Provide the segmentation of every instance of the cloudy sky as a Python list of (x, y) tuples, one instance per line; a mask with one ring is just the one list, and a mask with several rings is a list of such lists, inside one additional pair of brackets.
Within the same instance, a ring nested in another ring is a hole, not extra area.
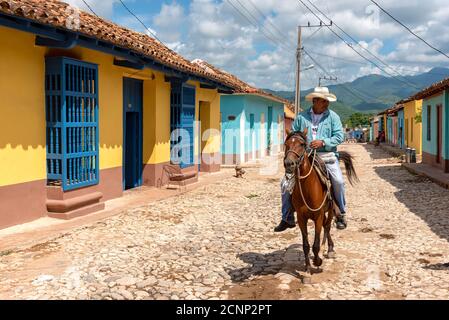
[[(294, 64), (298, 25), (316, 24), (320, 21), (297, 0), (124, 0), (125, 4), (167, 45), (190, 60), (197, 58), (203, 59), (236, 75), (256, 87), (280, 90), (290, 90), (294, 88)], [(312, 3), (359, 43), (352, 46), (363, 55), (375, 62), (390, 74), (411, 75), (430, 70), (434, 67), (449, 67), (449, 59), (435, 52), (417, 39), (379, 10), (368, 0), (302, 0), (326, 22), (330, 21), (313, 8)], [(301, 87), (306, 89), (317, 85), (319, 76), (333, 76), (338, 78), (337, 83), (351, 81), (360, 76), (375, 73), (385, 73), (359, 56), (327, 28), (303, 28), (303, 46), (316, 62), (306, 55), (302, 59), (304, 67), (315, 64), (315, 68), (302, 72)], [(410, 0), (406, 1), (388, 0), (376, 0), (379, 4), (429, 42), (445, 52), (449, 52), (449, 7), (446, 0)], [(134, 30), (145, 32), (144, 28), (133, 16), (129, 14), (118, 0), (85, 0), (97, 14)], [(69, 0), (68, 2), (88, 11), (82, 0)], [(333, 30), (352, 43), (354, 42), (333, 25)], [(365, 48), (381, 60), (377, 60), (361, 47)]]

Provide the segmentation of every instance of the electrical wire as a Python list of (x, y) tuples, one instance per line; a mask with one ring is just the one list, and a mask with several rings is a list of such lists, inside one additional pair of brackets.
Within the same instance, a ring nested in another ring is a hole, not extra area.
[(131, 9), (121, 0), (119, 0), (119, 1), (128, 12), (137, 19), (137, 20), (151, 35), (161, 43), (165, 45), (163, 41), (159, 39), (153, 31), (147, 26), (146, 25)]
[[(327, 28), (337, 37), (356, 53), (358, 55), (368, 62), (377, 67), (378, 69), (394, 78), (399, 81), (418, 90), (420, 89), (414, 85), (410, 81), (405, 81), (387, 71), (376, 63), (371, 60), (363, 55), (358, 51), (354, 49), (353, 45), (348, 42), (341, 36), (333, 30), (330, 26), (326, 25)], [(320, 22), (324, 22), (316, 13), (301, 0), (297, 0), (308, 9)]]
[[(375, 59), (388, 68), (395, 72), (398, 76), (403, 78), (405, 81), (407, 83), (413, 87), (417, 89), (420, 89), (417, 87), (412, 83), (406, 80), (404, 76), (402, 74), (392, 67), (382, 59), (367, 48), (366, 48), (359, 44), (359, 41), (358, 41), (343, 29), (334, 21), (312, 2), (309, 0), (307, 0), (317, 11), (327, 19), (331, 21), (332, 21), (333, 25), (336, 27), (359, 47), (364, 51), (366, 52)], [(301, 3), (319, 19), (321, 19), (313, 12), (301, 1)], [(393, 76), (391, 74), (387, 73), (391, 76)], [(356, 49), (351, 48), (354, 50)]]
[(89, 4), (88, 5), (87, 1), (83, 0), (82, 1), (87, 7), (95, 16), (99, 18), (99, 17)]
[(282, 47), (286, 50), (290, 51), (293, 50), (297, 50), (283, 43), (283, 41), (281, 41), (275, 36), (274, 36), (272, 32), (271, 35), (267, 34), (266, 30), (265, 32), (265, 27), (259, 25), (259, 22), (239, 0), (236, 0), (245, 11), (248, 12), (249, 16), (242, 12), (232, 1), (228, 0), (226, 0), (228, 4), (230, 4), (233, 8), (236, 11), (247, 21), (256, 28), (260, 30), (264, 36), (274, 44)]
[(370, 1), (374, 4), (381, 10), (391, 18), (403, 27), (410, 33), (427, 45), (429, 47), (436, 51), (444, 56), (449, 59), (449, 55), (448, 55), (439, 49), (435, 47), (428, 42), (420, 36), (418, 35), (414, 32), (407, 26), (399, 20), (396, 18), (385, 9), (379, 5), (376, 1), (372, 0)]

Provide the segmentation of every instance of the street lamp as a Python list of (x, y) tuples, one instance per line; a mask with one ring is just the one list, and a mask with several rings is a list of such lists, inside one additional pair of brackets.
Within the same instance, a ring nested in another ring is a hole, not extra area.
[(315, 66), (312, 64), (308, 66), (302, 69), (301, 68), (301, 72), (309, 70), (314, 68)]

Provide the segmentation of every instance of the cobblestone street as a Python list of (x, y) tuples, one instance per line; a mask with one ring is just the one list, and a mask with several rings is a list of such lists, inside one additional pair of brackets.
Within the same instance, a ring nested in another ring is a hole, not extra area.
[(150, 203), (145, 206), (69, 231), (62, 235), (31, 247), (0, 252), (0, 298), (7, 299), (433, 299), (449, 299), (449, 192), (425, 179), (411, 174), (400, 167), (399, 161), (371, 145), (350, 144), (341, 147), (355, 156), (356, 168), (361, 182), (353, 187), (347, 186), (349, 225), (345, 231), (332, 230), (337, 252), (336, 259), (325, 259), (321, 270), (313, 275), (310, 284), (302, 284), (303, 259), (299, 228), (275, 235), (273, 228), (280, 220), (280, 192), (279, 183), (282, 172), (275, 176), (261, 176), (257, 168), (248, 169), (245, 179), (228, 178), (175, 197)]

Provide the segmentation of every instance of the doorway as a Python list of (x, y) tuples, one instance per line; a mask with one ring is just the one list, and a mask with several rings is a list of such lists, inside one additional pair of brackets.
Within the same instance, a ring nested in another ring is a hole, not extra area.
[(123, 78), (123, 106), (124, 110), (123, 117), (123, 131), (124, 135), (123, 140), (123, 188), (126, 190), (138, 187), (142, 185), (142, 128), (143, 84), (142, 80), (127, 78)]
[(212, 125), (210, 124), (211, 110), (210, 102), (200, 101), (199, 104), (199, 116), (198, 120), (199, 125), (198, 144), (199, 148), (198, 149), (198, 171), (208, 171), (208, 166), (212, 160), (212, 159), (203, 153), (206, 151), (207, 144), (210, 137), (210, 131), (208, 135), (206, 132), (210, 127)]

